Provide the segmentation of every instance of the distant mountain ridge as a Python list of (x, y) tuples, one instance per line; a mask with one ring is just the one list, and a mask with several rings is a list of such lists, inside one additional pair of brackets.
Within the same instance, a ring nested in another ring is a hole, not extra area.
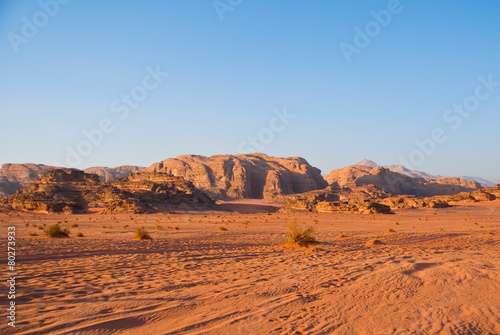
[(350, 188), (354, 189), (361, 186), (367, 186), (372, 185), (379, 189), (394, 195), (413, 195), (419, 197), (431, 197), (437, 195), (451, 195), (461, 192), (474, 191), (482, 188), (482, 185), (474, 181), (456, 178), (432, 178), (422, 177), (416, 178), (398, 172), (392, 171), (388, 168), (379, 166), (373, 167), (357, 164), (338, 169), (332, 170), (324, 179), (331, 185), (336, 185), (342, 188)]
[[(361, 165), (369, 167), (383, 167), (388, 169), (394, 172), (396, 172), (415, 178), (434, 178), (436, 179), (444, 177), (442, 176), (436, 176), (423, 172), (415, 170), (410, 170), (401, 165), (390, 165), (386, 166), (380, 165), (373, 161), (366, 159), (362, 160), (355, 165)], [(483, 178), (475, 176), (458, 176), (454, 178), (463, 179), (480, 183), (484, 187), (490, 187), (496, 184), (500, 183), (500, 179), (490, 180)]]
[(388, 169), (393, 172), (395, 172), (414, 178), (436, 178), (436, 177), (430, 174), (423, 172), (415, 170), (412, 170), (408, 169), (401, 165), (395, 165), (383, 166), (376, 163), (370, 160), (364, 159), (363, 160), (357, 163), (356, 165), (361, 165), (373, 168), (376, 167), (383, 167)]

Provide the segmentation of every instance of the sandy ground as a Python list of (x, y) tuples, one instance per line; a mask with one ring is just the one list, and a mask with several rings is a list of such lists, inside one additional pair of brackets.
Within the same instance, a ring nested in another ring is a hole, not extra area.
[[(393, 215), (323, 214), (273, 214), (267, 204), (253, 203), (247, 206), (241, 202), (228, 205), (245, 213), (204, 212), (146, 215), (0, 215), (1, 236), (6, 236), (7, 226), (14, 225), (17, 229), (16, 332), (9, 329), (5, 315), (7, 285), (4, 279), (0, 298), (3, 312), (0, 334), (33, 334), (500, 334), (500, 314), (500, 201), (460, 205), (449, 209), (429, 210), (402, 210)], [(313, 226), (321, 243), (317, 248), (289, 248), (281, 246), (288, 224), (295, 216), (303, 227)], [(71, 230), (71, 238), (44, 239), (41, 228), (58, 222)], [(133, 241), (134, 229), (143, 225), (152, 234), (152, 241)], [(376, 237), (383, 245), (367, 246), (366, 242)], [(77, 231), (85, 235), (81, 238), (74, 238)]]

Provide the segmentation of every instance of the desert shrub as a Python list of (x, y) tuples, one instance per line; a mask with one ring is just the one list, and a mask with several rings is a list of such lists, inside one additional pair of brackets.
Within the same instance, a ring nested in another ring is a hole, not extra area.
[(78, 227), (78, 224), (74, 223), (76, 224), (72, 224), (71, 227)]
[(28, 234), (26, 235), (31, 236), (36, 236), (38, 235), (34, 232), (28, 232)]
[(135, 238), (136, 240), (140, 240), (151, 239), (151, 237), (147, 231), (145, 230), (144, 226), (142, 226), (137, 228), (136, 227), (135, 234)]
[(75, 235), (78, 239), (80, 237), (84, 237), (84, 235), (80, 232), (79, 232)]
[(54, 238), (57, 237), (68, 237), (69, 235), (69, 230), (67, 229), (61, 229), (61, 228), (58, 223), (57, 223), (53, 225), (44, 230), (44, 233), (46, 237)]
[(314, 235), (314, 229), (311, 227), (303, 231), (297, 223), (297, 219), (293, 219), (289, 226), (288, 225), (288, 230), (286, 234), (286, 239), (285, 244), (296, 244), (300, 246), (307, 246), (311, 244), (317, 243), (317, 239)]
[(218, 228), (220, 229), (218, 230), (223, 231), (227, 231), (227, 228), (223, 226), (222, 226)]
[(390, 227), (387, 231), (388, 233), (392, 233), (396, 231), (395, 230), (391, 228)]
[(376, 245), (380, 245), (384, 244), (383, 242), (377, 239), (371, 239), (373, 240), (369, 240), (366, 244), (368, 246)]

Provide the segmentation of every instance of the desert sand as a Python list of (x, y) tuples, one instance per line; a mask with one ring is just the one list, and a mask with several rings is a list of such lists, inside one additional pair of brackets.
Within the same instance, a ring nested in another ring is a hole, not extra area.
[[(33, 334), (500, 334), (500, 243), (500, 200), (488, 202), (456, 204), (452, 208), (431, 210), (395, 210), (393, 215), (366, 215), (343, 213), (277, 213), (273, 204), (256, 201), (249, 203), (242, 201), (227, 204), (234, 212), (179, 212), (167, 214), (124, 215), (50, 215), (38, 214), (0, 215), (1, 230), (6, 232), (9, 225), (17, 226), (17, 286), (16, 297), (17, 315), (15, 333), (3, 319), (0, 333)], [(302, 227), (313, 226), (320, 244), (307, 248), (283, 246), (284, 233), (294, 217)], [(57, 223), (70, 230), (70, 238), (44, 238), (42, 228)], [(154, 239), (134, 241), (134, 228), (144, 226)], [(380, 245), (366, 244), (374, 239), (381, 241)], [(7, 303), (2, 293), (2, 307)], [(85, 237), (75, 238), (80, 231)]]

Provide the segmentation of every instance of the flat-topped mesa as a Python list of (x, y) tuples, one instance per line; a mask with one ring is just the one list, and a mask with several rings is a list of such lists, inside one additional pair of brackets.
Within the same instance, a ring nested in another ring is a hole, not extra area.
[(164, 172), (181, 177), (192, 182), (194, 186), (209, 193), (213, 197), (219, 199), (263, 198), (270, 199), (289, 194), (301, 193), (326, 188), (327, 182), (322, 178), (320, 170), (310, 165), (305, 159), (298, 157), (281, 158), (268, 156), (260, 153), (253, 154), (221, 155), (214, 155), (209, 157), (194, 155), (183, 155), (156, 163), (147, 168), (144, 172)]

